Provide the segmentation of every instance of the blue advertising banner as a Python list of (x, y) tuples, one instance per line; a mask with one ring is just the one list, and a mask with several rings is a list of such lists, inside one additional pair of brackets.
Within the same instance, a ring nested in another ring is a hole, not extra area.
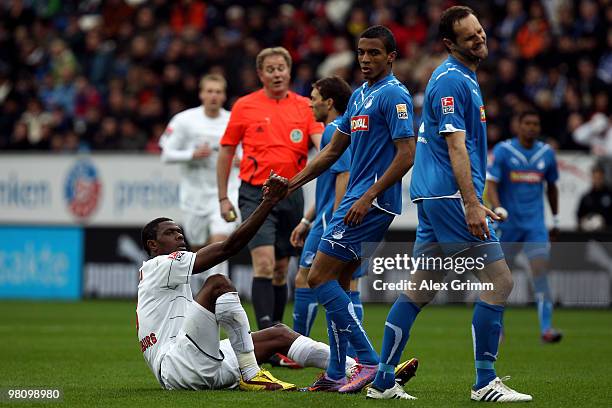
[(56, 299), (75, 300), (81, 298), (81, 272), (83, 264), (83, 229), (76, 227), (0, 227), (0, 298), (43, 299)]

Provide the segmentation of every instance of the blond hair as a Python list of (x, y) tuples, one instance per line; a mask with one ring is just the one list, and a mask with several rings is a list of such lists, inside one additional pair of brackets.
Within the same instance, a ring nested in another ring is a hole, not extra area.
[(270, 56), (277, 55), (282, 56), (285, 60), (289, 69), (291, 69), (292, 64), (292, 60), (288, 50), (283, 47), (272, 47), (264, 49), (260, 51), (256, 58), (256, 67), (259, 72), (263, 69), (263, 63), (265, 58)]
[(224, 91), (226, 90), (227, 86), (227, 82), (225, 78), (222, 75), (214, 73), (210, 73), (212, 74), (207, 74), (201, 77), (199, 85), (201, 90), (202, 89), (204, 88), (205, 82), (209, 81), (220, 82), (223, 87)]

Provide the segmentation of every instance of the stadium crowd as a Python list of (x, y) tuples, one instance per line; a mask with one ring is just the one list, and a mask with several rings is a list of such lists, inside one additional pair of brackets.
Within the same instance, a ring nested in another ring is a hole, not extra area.
[[(198, 79), (207, 72), (222, 73), (228, 80), (228, 108), (238, 97), (259, 88), (254, 58), (263, 47), (283, 45), (293, 56), (292, 87), (297, 92), (307, 96), (315, 79), (332, 74), (339, 74), (354, 87), (363, 82), (354, 55), (356, 38), (368, 25), (383, 24), (390, 28), (397, 38), (399, 55), (393, 71), (414, 95), (417, 121), (424, 90), (432, 71), (447, 55), (435, 35), (440, 11), (456, 2), (440, 0), (417, 1), (393, 0), (360, 1), (342, 0), (271, 1), (131, 0), (46, 1), (8, 0), (0, 4), (0, 150), (88, 151), (95, 150), (159, 152), (158, 140), (169, 118), (181, 110), (198, 105)], [(612, 135), (609, 106), (612, 77), (612, 5), (608, 0), (548, 1), (499, 0), (490, 2), (464, 1), (477, 11), (488, 35), (490, 56), (478, 73), (487, 108), (489, 147), (513, 134), (513, 114), (531, 105), (541, 113), (544, 139), (561, 149), (589, 149), (599, 156), (612, 156)]]

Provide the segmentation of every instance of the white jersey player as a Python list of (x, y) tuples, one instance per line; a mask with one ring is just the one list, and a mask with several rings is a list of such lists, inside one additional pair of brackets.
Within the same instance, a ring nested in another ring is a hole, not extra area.
[[(180, 207), (183, 212), (183, 223), (187, 240), (194, 251), (209, 243), (222, 241), (236, 228), (236, 222), (227, 222), (220, 215), (216, 177), (216, 165), (220, 140), (225, 131), (231, 113), (222, 107), (226, 99), (226, 81), (222, 76), (215, 74), (208, 74), (201, 79), (199, 97), (203, 105), (178, 113), (172, 118), (160, 140), (162, 151), (161, 158), (164, 163), (181, 163)], [(237, 170), (232, 170), (227, 194), (231, 200), (237, 199), (239, 183)], [(215, 272), (227, 275), (227, 263), (221, 263)], [(201, 282), (195, 279), (198, 289)]]
[[(195, 252), (186, 251), (186, 244), (181, 228), (169, 218), (158, 218), (147, 224), (142, 230), (142, 244), (151, 259), (143, 263), (139, 277), (137, 316), (137, 327), (141, 350), (148, 365), (162, 387), (166, 389), (214, 389), (239, 387), (244, 390), (295, 390), (295, 385), (280, 381), (258, 366), (258, 362), (266, 361), (272, 354), (284, 353), (303, 366), (326, 367), (330, 356), (329, 346), (300, 335), (282, 324), (251, 334), (246, 313), (242, 307), (236, 290), (226, 276), (210, 273), (210, 268), (225, 260), (245, 246), (259, 228), (275, 204), (287, 194), (287, 179), (273, 175), (265, 183), (263, 200), (255, 212), (224, 241), (209, 245)], [(204, 273), (207, 278), (201, 289), (193, 297), (189, 285), (193, 274)], [(229, 339), (219, 342), (219, 326), (224, 329)], [(346, 365), (353, 365), (355, 360), (349, 360)]]

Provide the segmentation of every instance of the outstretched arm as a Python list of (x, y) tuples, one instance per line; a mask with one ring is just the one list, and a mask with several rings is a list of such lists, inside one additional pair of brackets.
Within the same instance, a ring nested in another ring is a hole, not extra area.
[(268, 179), (264, 185), (263, 192), (263, 200), (253, 213), (225, 240), (221, 242), (211, 244), (199, 250), (196, 254), (196, 258), (193, 271), (194, 274), (202, 272), (226, 260), (230, 257), (235, 254), (247, 244), (255, 234), (263, 223), (274, 206), (287, 194), (288, 182), (285, 178), (272, 174)]
[(317, 177), (332, 165), (342, 154), (350, 144), (350, 136), (341, 132), (336, 130), (330, 143), (311, 161), (308, 164), (304, 169), (290, 180), (289, 189), (289, 193), (290, 193), (298, 189), (305, 184)]

